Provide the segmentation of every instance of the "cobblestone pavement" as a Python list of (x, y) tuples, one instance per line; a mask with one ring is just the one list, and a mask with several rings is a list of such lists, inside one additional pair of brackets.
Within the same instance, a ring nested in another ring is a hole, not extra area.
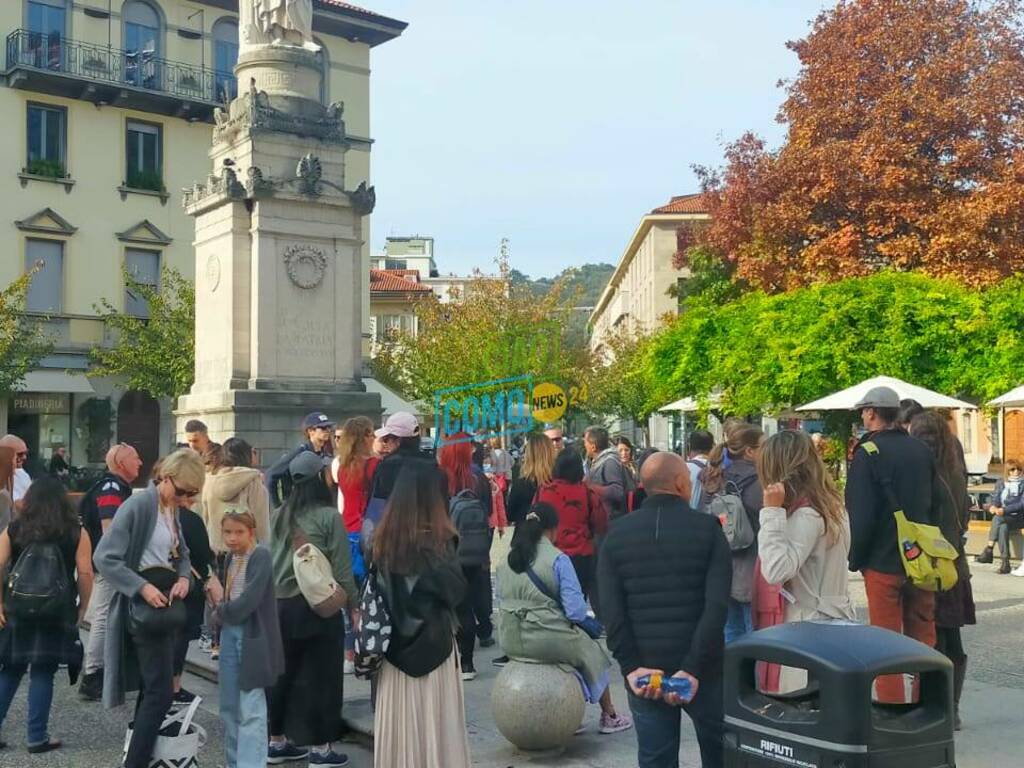
[[(1024, 704), (1024, 667), (1018, 637), (1024, 624), (1024, 579), (995, 575), (993, 566), (973, 566), (979, 624), (964, 631), (970, 662), (963, 709), (965, 729), (957, 735), (957, 763), (962, 768), (1019, 764), (1019, 746), (1006, 735), (1019, 732)], [(65, 749), (42, 756), (29, 756), (21, 746), (25, 718), (25, 686), (19, 692), (3, 730), (5, 739), (13, 745), (0, 753), (0, 768), (116, 768), (130, 711), (127, 706), (109, 713), (96, 704), (82, 704), (59, 674), (51, 723), (52, 734), (66, 743)], [(598, 709), (589, 706), (586, 717), (587, 732), (575, 738), (569, 749), (560, 756), (528, 756), (517, 752), (497, 731), (490, 714), (491, 687), (498, 670), (490, 664), (498, 649), (477, 650), (478, 679), (466, 684), (467, 717), (474, 765), (486, 768), (524, 768), (528, 766), (618, 768), (636, 764), (634, 731), (604, 737), (596, 733)], [(222, 766), (222, 730), (217, 713), (215, 685), (189, 674), (185, 686), (205, 697), (198, 720), (211, 737), (199, 763), (204, 767)], [(345, 714), (359, 729), (372, 730), (368, 684), (346, 677)], [(700, 764), (693, 732), (684, 716), (684, 733), (680, 763), (686, 767)], [(373, 764), (369, 751), (356, 744), (345, 744), (354, 768), (367, 768)], [(853, 589), (862, 619), (866, 615), (860, 578), (854, 577)], [(625, 711), (625, 694), (619, 681), (612, 683), (616, 704)], [(208, 657), (193, 653), (193, 660), (203, 660), (209, 667)]]

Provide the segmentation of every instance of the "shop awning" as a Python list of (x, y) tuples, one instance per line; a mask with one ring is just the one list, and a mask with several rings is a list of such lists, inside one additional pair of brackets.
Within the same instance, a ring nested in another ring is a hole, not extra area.
[(1013, 389), (988, 403), (989, 405), (1003, 407), (1013, 407), (1024, 406), (1024, 385)]
[(379, 381), (373, 378), (365, 377), (362, 380), (367, 392), (380, 394), (383, 411), (383, 418), (400, 411), (407, 412), (419, 415), (424, 415), (429, 412), (418, 404), (407, 401)]
[(53, 369), (41, 369), (29, 372), (25, 377), (22, 385), (17, 391), (35, 393), (81, 393), (92, 394), (96, 392), (87, 377), (83, 374)]

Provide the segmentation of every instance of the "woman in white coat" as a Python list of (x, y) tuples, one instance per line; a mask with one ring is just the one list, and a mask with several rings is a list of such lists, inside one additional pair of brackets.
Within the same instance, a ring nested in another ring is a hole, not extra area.
[[(783, 622), (808, 621), (855, 621), (855, 615), (848, 588), (849, 521), (843, 500), (808, 434), (801, 431), (783, 431), (764, 441), (757, 463), (758, 473), (764, 496), (758, 539), (761, 579), (768, 585), (777, 589)], [(790, 691), (805, 686), (806, 672), (783, 667), (778, 691)]]

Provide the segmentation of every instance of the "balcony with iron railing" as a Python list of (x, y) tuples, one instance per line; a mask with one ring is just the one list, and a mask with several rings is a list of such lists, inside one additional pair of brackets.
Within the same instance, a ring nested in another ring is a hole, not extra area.
[(55, 95), (86, 100), (99, 105), (109, 105), (210, 122), (215, 108), (236, 95), (237, 83), (232, 73), (220, 72), (191, 64), (164, 59), (151, 51), (130, 51), (19, 29), (7, 35), (6, 72), (8, 86)]

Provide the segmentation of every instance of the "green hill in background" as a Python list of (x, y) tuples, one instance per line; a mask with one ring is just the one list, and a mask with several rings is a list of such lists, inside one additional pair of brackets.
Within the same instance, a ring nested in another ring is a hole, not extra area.
[(557, 281), (563, 279), (567, 280), (566, 291), (570, 294), (580, 290), (575, 306), (579, 308), (570, 319), (566, 340), (570, 344), (586, 344), (588, 336), (586, 327), (591, 311), (596, 304), (615, 269), (613, 265), (605, 263), (597, 263), (567, 268), (554, 277), (533, 279), (517, 270), (511, 270), (511, 278), (513, 285), (525, 285), (535, 296), (541, 296), (547, 293)]

